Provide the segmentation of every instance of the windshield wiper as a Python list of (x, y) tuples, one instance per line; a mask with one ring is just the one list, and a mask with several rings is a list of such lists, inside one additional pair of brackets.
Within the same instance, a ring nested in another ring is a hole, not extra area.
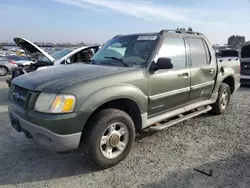
[(123, 61), (123, 60), (119, 58), (106, 56), (105, 58), (110, 59), (116, 60), (123, 64), (124, 66), (129, 67), (129, 65), (124, 62)]

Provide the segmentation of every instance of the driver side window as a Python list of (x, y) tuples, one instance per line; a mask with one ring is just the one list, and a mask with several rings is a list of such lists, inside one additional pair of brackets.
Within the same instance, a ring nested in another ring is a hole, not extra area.
[(185, 68), (186, 66), (186, 52), (184, 40), (181, 38), (165, 38), (161, 47), (158, 54), (158, 58), (171, 58), (173, 63), (173, 69), (178, 69)]
[(88, 61), (94, 54), (95, 53), (95, 49), (91, 48), (87, 48), (89, 49), (84, 49), (78, 52), (72, 56), (70, 58), (71, 63), (84, 62)]

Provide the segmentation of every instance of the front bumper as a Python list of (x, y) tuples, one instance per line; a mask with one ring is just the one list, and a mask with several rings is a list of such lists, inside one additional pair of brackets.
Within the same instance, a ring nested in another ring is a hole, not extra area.
[(65, 135), (61, 135), (54, 133), (53, 132), (49, 130), (31, 123), (21, 118), (17, 115), (14, 113), (10, 111), (10, 119), (13, 126), (19, 126), (21, 132), (22, 131), (27, 132), (31, 134), (35, 141), (47, 149), (55, 151), (70, 151), (78, 148), (81, 138), (82, 133), (81, 132), (72, 134)]
[(16, 127), (19, 126), (20, 130), (19, 131), (27, 132), (33, 137), (36, 142), (45, 148), (54, 151), (62, 152), (65, 151), (70, 151), (78, 148), (80, 143), (82, 132), (71, 134), (63, 135), (57, 134), (45, 128), (38, 126), (27, 121), (23, 119), (13, 112), (10, 111), (10, 118), (12, 125)]

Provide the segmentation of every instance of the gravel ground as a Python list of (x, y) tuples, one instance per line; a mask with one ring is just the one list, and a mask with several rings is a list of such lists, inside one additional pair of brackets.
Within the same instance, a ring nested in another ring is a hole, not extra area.
[[(77, 187), (137, 187), (141, 188), (166, 187), (190, 187), (194, 188), (219, 187), (223, 188), (228, 187), (250, 187), (250, 120), (249, 116), (250, 112), (250, 88), (241, 88), (233, 97), (226, 113), (220, 116), (203, 115), (172, 127), (164, 131), (153, 134), (146, 131), (139, 135), (130, 154), (126, 159), (116, 166), (107, 170), (99, 171), (89, 164), (88, 160), (81, 157), (78, 150), (69, 154), (59, 154), (45, 150), (41, 148), (31, 140), (25, 138), (22, 134), (18, 133), (9, 125), (8, 114), (5, 110), (0, 111), (0, 187), (23, 187), (27, 188), (32, 187), (53, 187), (57, 188), (70, 187), (72, 188)], [(1, 86), (0, 95), (0, 106), (6, 105), (5, 101), (7, 93), (7, 89)], [(194, 168), (201, 170), (208, 173), (212, 169), (212, 176), (208, 176), (194, 170)]]

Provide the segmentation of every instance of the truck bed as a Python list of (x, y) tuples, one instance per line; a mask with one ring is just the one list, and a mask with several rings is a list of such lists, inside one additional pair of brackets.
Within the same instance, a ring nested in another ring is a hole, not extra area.
[(230, 67), (234, 70), (236, 74), (240, 74), (240, 62), (239, 58), (235, 57), (221, 57), (216, 59), (218, 60), (219, 71), (221, 67)]

